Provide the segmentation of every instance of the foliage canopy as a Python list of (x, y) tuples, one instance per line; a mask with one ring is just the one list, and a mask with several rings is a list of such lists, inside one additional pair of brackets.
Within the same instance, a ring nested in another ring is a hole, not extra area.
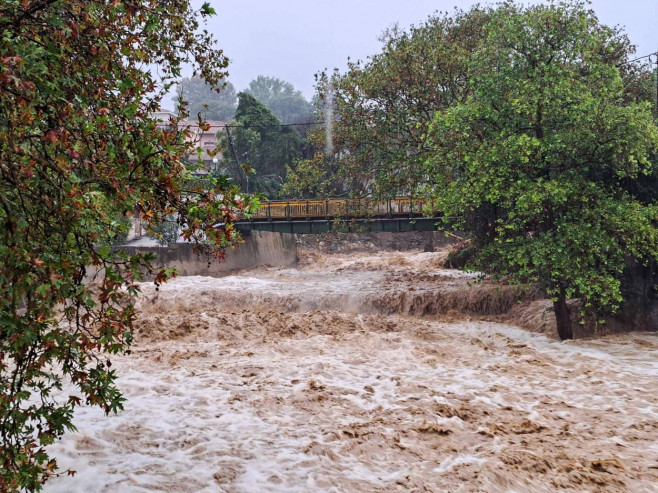
[(277, 197), (285, 178), (286, 166), (302, 156), (305, 142), (295, 128), (281, 125), (280, 120), (262, 103), (250, 94), (243, 92), (238, 94), (239, 102), (230, 131), (233, 137), (233, 149), (225, 134), (220, 135), (220, 146), (225, 150), (223, 161), (226, 170), (236, 169), (235, 160), (251, 175), (249, 179), (249, 190), (266, 194), (271, 198)]
[[(492, 9), (476, 7), (467, 12), (456, 11), (454, 16), (443, 14), (429, 17), (426, 21), (406, 31), (393, 27), (382, 34), (382, 51), (365, 61), (349, 62), (347, 72), (320, 73), (317, 77), (317, 109), (323, 122), (329, 109), (333, 114), (331, 128), (333, 155), (317, 156), (292, 168), (290, 188), (307, 183), (312, 190), (312, 177), (323, 177), (323, 184), (320, 188), (330, 194), (342, 194), (350, 191), (356, 194), (371, 194), (384, 198), (402, 194), (412, 194), (423, 189), (427, 179), (421, 166), (433, 146), (427, 142), (427, 128), (435, 112), (450, 107), (468, 96), (470, 87), (466, 76), (469, 58), (486, 37), (482, 28)], [(319, 149), (325, 147), (326, 130), (318, 129), (313, 137)]]
[(313, 107), (304, 97), (302, 93), (298, 90), (290, 83), (277, 78), (260, 75), (251, 81), (248, 87), (244, 92), (250, 94), (264, 105), (285, 124), (298, 123), (304, 123), (312, 120), (313, 116)]
[[(212, 190), (190, 188), (189, 173), (180, 161), (191, 149), (174, 121), (162, 129), (150, 116), (186, 63), (198, 67), (194, 74), (215, 85), (225, 76), (226, 60), (206, 31), (200, 29), (200, 18), (213, 13), (207, 3), (195, 11), (187, 0), (126, 0), (119, 2), (88, 0), (51, 1), (5, 0), (0, 7), (0, 444), (0, 490), (37, 490), (58, 467), (44, 448), (72, 428), (73, 410), (82, 403), (99, 406), (107, 413), (121, 409), (123, 400), (115, 384), (116, 374), (105, 355), (126, 351), (132, 340), (133, 298), (140, 291), (136, 282), (151, 263), (143, 254), (130, 257), (108, 246), (129, 227), (122, 218), (136, 212), (154, 225), (170, 215), (178, 217), (187, 239), (198, 242), (199, 248), (221, 254), (221, 247), (238, 240), (230, 227), (220, 232), (211, 226), (220, 221), (230, 224), (237, 210), (246, 206), (224, 180), (217, 180)], [(71, 382), (69, 399), (60, 398), (65, 379)], [(168, 279), (170, 270), (156, 273), (157, 284)], [(158, 66), (159, 78), (148, 68)]]
[(597, 316), (617, 310), (622, 301), (621, 280), (627, 256), (647, 261), (658, 256), (658, 197), (641, 198), (634, 193), (636, 180), (655, 171), (654, 153), (658, 147), (658, 134), (649, 103), (633, 101), (628, 95), (620, 66), (633, 54), (627, 38), (617, 30), (604, 26), (579, 2), (521, 8), (509, 2), (498, 6), (485, 26), (486, 42), (469, 59), (467, 76), (471, 90), (467, 98), (435, 115), (429, 135), (435, 146), (424, 170), (434, 181), (432, 192), (446, 216), (462, 216), (466, 219), (451, 226), (473, 230), (479, 250), (477, 265), (486, 270), (541, 285), (553, 298), (560, 337), (572, 338), (571, 310), (565, 301), (578, 297), (582, 304), (579, 320), (596, 322)]
[[(650, 110), (656, 79), (647, 65), (630, 63), (635, 49), (621, 30), (602, 25), (584, 1), (571, 1), (523, 7), (509, 1), (492, 6), (436, 15), (407, 31), (392, 29), (383, 34), (383, 51), (364, 62), (351, 62), (346, 73), (318, 74), (318, 101), (332, 110), (332, 153), (298, 163), (290, 170), (286, 190), (321, 191), (333, 190), (387, 197), (402, 194), (430, 195), (447, 219), (443, 227), (471, 232), (475, 245), (474, 267), (519, 281), (539, 284), (553, 299), (561, 338), (572, 337), (572, 319), (596, 325), (600, 316), (616, 311), (623, 301), (623, 274), (627, 261), (650, 262), (658, 256), (658, 131)], [(580, 299), (579, 312), (574, 318), (569, 298)], [(330, 133), (315, 132), (318, 141)]]
[(200, 114), (203, 119), (208, 120), (228, 121), (232, 119), (235, 113), (237, 102), (236, 90), (231, 82), (225, 80), (221, 82), (218, 88), (214, 88), (200, 77), (182, 78), (176, 89), (176, 101), (181, 100), (187, 102), (185, 108), (192, 118), (196, 118)]

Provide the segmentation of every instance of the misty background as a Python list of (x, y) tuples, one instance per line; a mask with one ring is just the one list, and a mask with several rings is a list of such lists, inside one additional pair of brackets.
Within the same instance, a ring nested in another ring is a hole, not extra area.
[[(354, 60), (363, 59), (380, 51), (379, 37), (383, 30), (397, 23), (403, 28), (422, 22), (435, 11), (452, 11), (455, 7), (467, 9), (480, 2), (468, 0), (336, 0), (321, 2), (294, 0), (275, 2), (263, 0), (247, 0), (240, 2), (224, 0), (210, 0), (217, 13), (207, 24), (231, 62), (229, 66), (229, 79), (239, 91), (245, 89), (251, 80), (260, 75), (276, 77), (289, 82), (309, 100), (314, 95), (314, 74), (326, 68), (344, 70), (348, 56)], [(594, 0), (590, 5), (601, 21), (609, 26), (621, 25), (637, 48), (638, 57), (658, 50), (658, 39), (655, 33), (658, 22), (658, 2), (654, 0)], [(522, 2), (529, 4), (542, 2)]]

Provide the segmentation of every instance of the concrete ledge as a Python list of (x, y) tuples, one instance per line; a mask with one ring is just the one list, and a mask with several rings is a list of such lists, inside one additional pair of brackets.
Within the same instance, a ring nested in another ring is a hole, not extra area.
[(244, 242), (234, 247), (228, 248), (225, 253), (225, 258), (222, 262), (210, 258), (210, 264), (205, 256), (194, 253), (194, 245), (187, 243), (170, 244), (166, 247), (154, 247), (126, 246), (120, 248), (131, 254), (151, 252), (155, 254), (157, 259), (154, 263), (155, 267), (176, 268), (179, 276), (191, 276), (195, 275), (217, 277), (225, 276), (232, 271), (255, 268), (262, 265), (281, 266), (294, 265), (298, 260), (296, 243), (294, 236), (279, 233), (254, 231), (243, 233)]

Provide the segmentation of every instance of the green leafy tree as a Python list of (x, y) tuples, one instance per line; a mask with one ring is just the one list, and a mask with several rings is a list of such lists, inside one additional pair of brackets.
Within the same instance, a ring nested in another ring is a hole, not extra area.
[(261, 75), (251, 81), (248, 87), (244, 92), (250, 94), (263, 104), (285, 124), (298, 123), (304, 123), (313, 121), (313, 106), (307, 101), (299, 90), (296, 90), (292, 84), (277, 78), (264, 76)]
[(350, 182), (348, 174), (342, 172), (340, 161), (324, 151), (326, 147), (326, 136), (325, 129), (321, 127), (310, 131), (307, 136), (305, 142), (307, 152), (313, 153), (310, 157), (298, 159), (286, 166), (286, 178), (280, 192), (282, 196), (292, 198), (325, 198), (347, 196), (359, 189), (359, 184)]
[(228, 121), (232, 119), (235, 113), (237, 102), (237, 97), (235, 88), (230, 82), (225, 80), (220, 83), (218, 88), (214, 88), (212, 84), (209, 84), (199, 77), (193, 77), (189, 78), (184, 78), (178, 85), (176, 89), (177, 94), (175, 98), (177, 102), (182, 100), (188, 104), (184, 107), (194, 119), (200, 114), (203, 119), (208, 120)]
[[(0, 9), (0, 491), (37, 490), (57, 469), (56, 461), (45, 448), (73, 427), (72, 418), (75, 408), (83, 403), (101, 407), (107, 414), (122, 409), (123, 400), (107, 355), (125, 351), (131, 343), (135, 312), (132, 299), (140, 291), (136, 283), (153, 259), (143, 255), (130, 256), (109, 246), (130, 227), (121, 218), (139, 210), (143, 220), (155, 224), (170, 216), (178, 216), (186, 239), (197, 242), (199, 249), (221, 256), (221, 248), (238, 240), (230, 226), (238, 210), (251, 205), (243, 196), (239, 202), (226, 180), (218, 179), (210, 189), (195, 188), (181, 158), (191, 151), (175, 122), (162, 130), (150, 116), (179, 75), (183, 64), (193, 64), (196, 74), (215, 85), (225, 76), (226, 60), (209, 35), (199, 30), (201, 18), (214, 13), (207, 3), (195, 11), (187, 0), (126, 0), (119, 2), (88, 0), (49, 1), (5, 0)], [(156, 283), (164, 282), (173, 272), (166, 270), (156, 273)], [(65, 379), (75, 388), (70, 395), (61, 393)], [(230, 224), (219, 232), (211, 226), (221, 221)], [(159, 80), (149, 67), (159, 66)]]
[[(489, 18), (490, 9), (477, 7), (467, 12), (456, 10), (453, 16), (442, 14), (433, 16), (423, 23), (408, 30), (393, 28), (385, 31), (382, 37), (382, 52), (371, 57), (365, 62), (350, 62), (345, 75), (338, 72), (318, 74), (316, 102), (320, 121), (330, 120), (330, 141), (328, 160), (339, 164), (336, 173), (325, 174), (322, 168), (313, 173), (325, 176), (328, 181), (327, 188), (336, 188), (348, 184), (354, 194), (372, 194), (384, 198), (402, 194), (422, 193), (429, 178), (421, 165), (433, 148), (427, 141), (427, 127), (431, 121), (435, 111), (447, 108), (469, 97), (470, 87), (466, 77), (468, 57), (484, 42), (485, 34), (482, 28)], [(301, 163), (293, 171), (311, 172), (314, 162), (320, 165), (321, 159)], [(315, 139), (327, 138), (324, 129)]]
[[(634, 52), (629, 40), (619, 30), (602, 25), (583, 2), (571, 2), (522, 8), (508, 1), (497, 8), (483, 27), (487, 40), (468, 57), (466, 75), (470, 89), (466, 97), (435, 115), (430, 135), (435, 147), (425, 169), (435, 183), (433, 192), (446, 216), (466, 217), (452, 226), (473, 231), (478, 253), (474, 264), (482, 269), (543, 287), (553, 298), (559, 336), (564, 339), (573, 337), (573, 320), (596, 324), (598, 317), (616, 311), (622, 302), (622, 278), (627, 258), (648, 262), (658, 257), (658, 207), (656, 193), (641, 193), (641, 182), (655, 174), (656, 164), (651, 158), (658, 145), (658, 130), (651, 115), (651, 106), (629, 81), (643, 79), (642, 70), (625, 67)], [(568, 299), (579, 298), (580, 310), (576, 318)]]
[(304, 141), (293, 128), (282, 126), (280, 120), (263, 104), (248, 93), (239, 93), (239, 104), (230, 130), (233, 135), (233, 150), (225, 132), (220, 135), (220, 146), (226, 150), (223, 160), (223, 165), (226, 170), (234, 170), (233, 175), (235, 179), (243, 181), (240, 169), (236, 169), (237, 165), (247, 170), (250, 190), (267, 194), (271, 198), (277, 197), (280, 189), (285, 179), (286, 167), (301, 156)]

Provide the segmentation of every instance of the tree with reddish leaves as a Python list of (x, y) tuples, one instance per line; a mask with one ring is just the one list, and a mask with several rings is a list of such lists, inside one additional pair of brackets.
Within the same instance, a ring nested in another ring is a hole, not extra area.
[[(219, 222), (230, 224), (238, 211), (252, 206), (226, 179), (214, 179), (211, 189), (196, 187), (182, 160), (194, 150), (175, 119), (162, 126), (150, 116), (180, 74), (183, 63), (195, 67), (194, 74), (217, 86), (226, 73), (227, 60), (200, 23), (214, 11), (206, 4), (196, 11), (187, 0), (133, 0), (111, 1), (83, 0), (5, 0), (0, 8), (0, 444), (0, 491), (37, 490), (57, 469), (56, 461), (44, 448), (73, 428), (73, 410), (82, 403), (99, 406), (107, 413), (119, 411), (124, 400), (117, 388), (107, 355), (126, 351), (132, 341), (133, 303), (142, 274), (149, 271), (151, 258), (144, 255), (129, 255), (108, 245), (129, 227), (123, 218), (137, 212), (153, 226), (171, 216), (177, 217), (186, 238), (207, 254), (221, 255), (222, 248), (240, 239), (230, 227), (220, 231), (212, 226)], [(156, 283), (165, 282), (174, 272), (167, 270), (155, 273)], [(72, 396), (61, 393), (65, 379), (76, 389)]]

